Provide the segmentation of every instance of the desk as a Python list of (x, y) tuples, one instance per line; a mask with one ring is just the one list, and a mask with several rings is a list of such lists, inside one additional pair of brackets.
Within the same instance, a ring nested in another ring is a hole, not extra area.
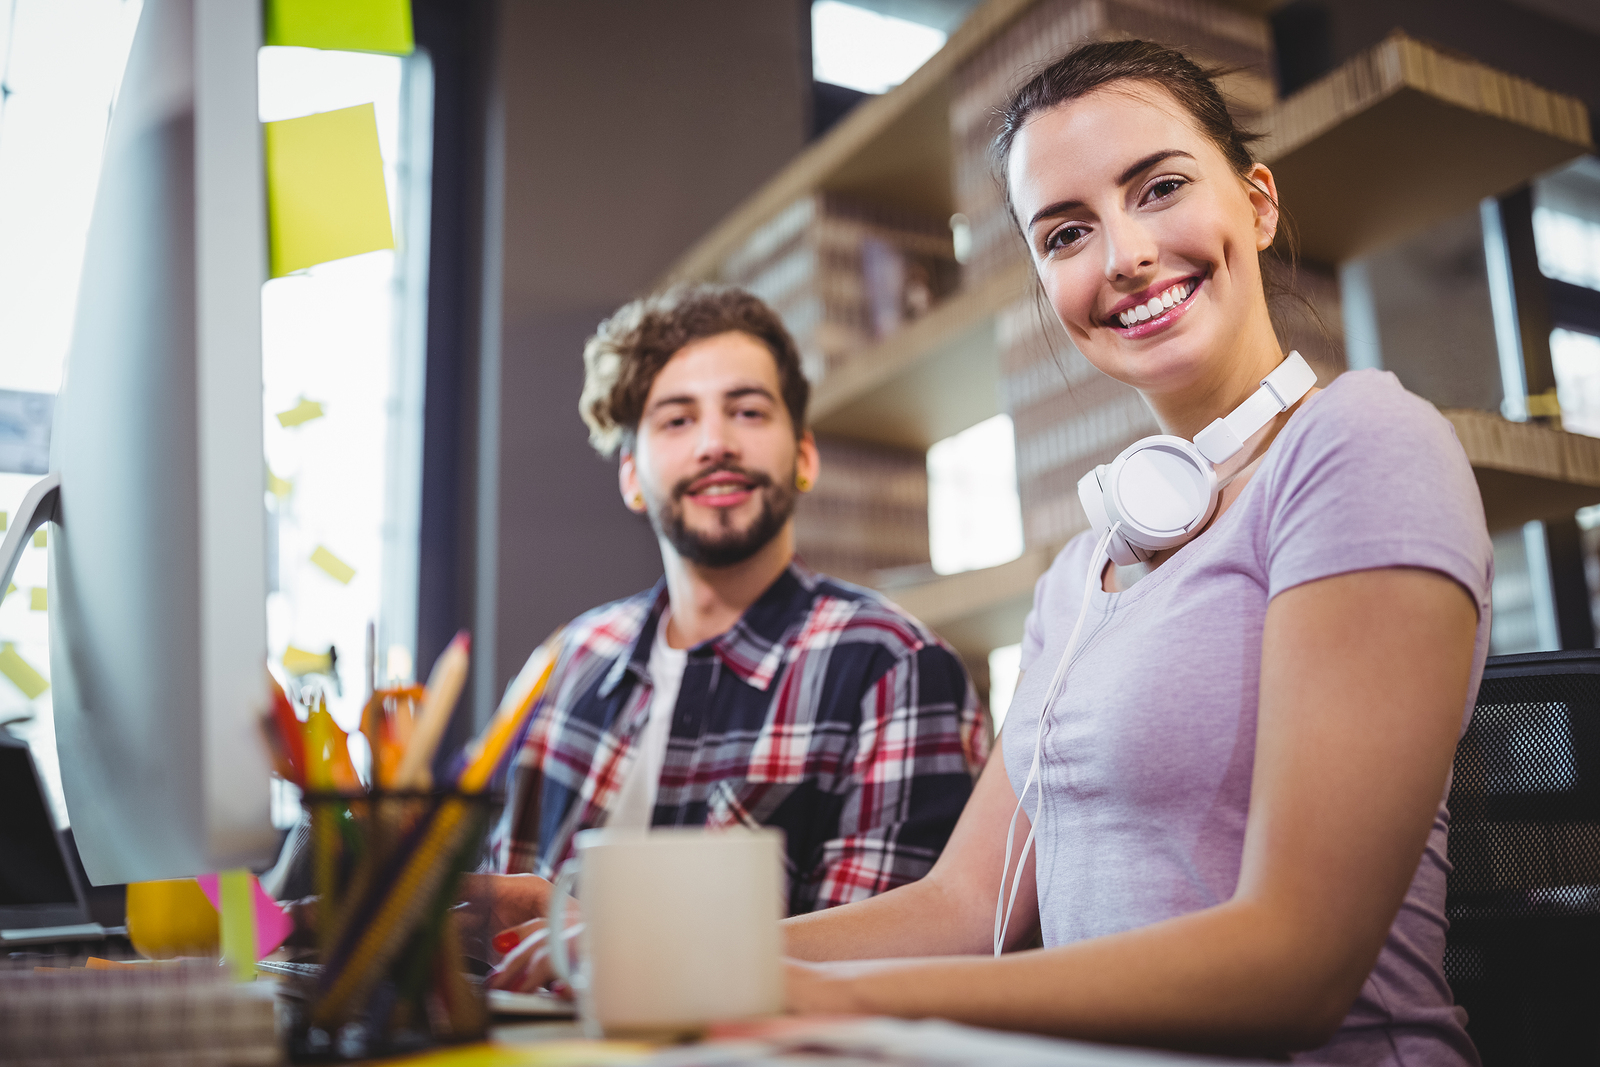
[(627, 1064), (642, 1067), (963, 1067), (1169, 1067), (1240, 1067), (1261, 1062), (1132, 1049), (984, 1030), (938, 1020), (911, 1021), (871, 1018), (833, 1021), (781, 1020), (773, 1024), (720, 1028), (707, 1042), (644, 1052), (608, 1048), (608, 1043), (593, 1043), (594, 1058), (582, 1057), (579, 1028), (571, 1022), (512, 1023), (493, 1027), (489, 1046), (437, 1051), (390, 1063), (420, 1067), (581, 1067), (587, 1064)]

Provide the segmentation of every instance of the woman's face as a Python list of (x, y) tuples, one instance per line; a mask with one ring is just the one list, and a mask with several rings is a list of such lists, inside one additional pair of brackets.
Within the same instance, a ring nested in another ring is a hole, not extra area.
[[(1125, 81), (1038, 114), (1027, 122), (1014, 142), (1007, 169), (1012, 199), (1044, 290), (1073, 342), (1098, 369), (1151, 395), (1199, 388), (1204, 392), (1228, 390), (1230, 370), (1246, 378), (1277, 353), (1252, 354), (1240, 350), (1271, 336), (1256, 254), (1270, 243), (1278, 215), (1268, 197), (1246, 185), (1185, 111), (1163, 88)], [(1270, 173), (1258, 164), (1249, 176), (1276, 196)]]

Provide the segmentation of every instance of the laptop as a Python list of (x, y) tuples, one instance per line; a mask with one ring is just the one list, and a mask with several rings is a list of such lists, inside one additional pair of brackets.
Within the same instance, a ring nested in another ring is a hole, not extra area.
[(104, 927), (92, 921), (74, 846), (66, 833), (56, 831), (39, 773), (29, 746), (0, 728), (0, 950), (21, 945), (100, 940), (108, 934)]

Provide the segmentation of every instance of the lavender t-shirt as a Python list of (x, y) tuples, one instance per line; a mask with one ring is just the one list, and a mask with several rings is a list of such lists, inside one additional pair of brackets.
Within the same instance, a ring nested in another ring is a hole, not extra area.
[[(1463, 731), (1474, 703), (1487, 649), (1493, 556), (1474, 476), (1447, 420), (1383, 371), (1356, 371), (1339, 377), (1292, 416), (1235, 502), (1207, 531), (1125, 592), (1092, 591), (1078, 653), (1046, 721), (1042, 767), (1044, 806), (1036, 845), (1042, 931), (1046, 947), (1111, 934), (1226, 902), (1236, 890), (1250, 796), (1263, 628), (1268, 601), (1282, 590), (1349, 571), (1398, 566), (1429, 568), (1460, 582), (1480, 608)], [(1329, 1064), (1461, 1065), (1479, 1063), (1442, 972), (1448, 814), (1442, 800), (1422, 860), (1371, 975), (1333, 1041), (1294, 1062)], [(1020, 659), (1025, 672), (1003, 730), (1005, 765), (1014, 789), (1026, 779), (1033, 754), (1039, 708), (1082, 601), (1093, 536), (1086, 533), (1069, 542), (1037, 585)]]

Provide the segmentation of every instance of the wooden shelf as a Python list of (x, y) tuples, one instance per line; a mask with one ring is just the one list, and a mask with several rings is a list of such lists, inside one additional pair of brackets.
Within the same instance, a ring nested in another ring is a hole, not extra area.
[(1600, 503), (1600, 438), (1560, 431), (1532, 422), (1512, 422), (1494, 414), (1475, 410), (1453, 409), (1444, 410), (1474, 467), (1490, 530), (1507, 529), (1531, 520), (1570, 516), (1580, 508)]
[(811, 407), (811, 425), (818, 432), (920, 450), (1001, 412), (995, 318), (999, 311), (1027, 293), (1034, 280), (1029, 264), (1022, 263), (973, 289), (956, 294), (924, 316), (824, 378), (815, 391)]
[(1255, 151), (1274, 171), (1280, 196), (1299, 234), (1301, 256), (1330, 266), (1404, 238), (1592, 149), (1586, 107), (1579, 101), (1397, 33), (1267, 112), (1259, 126), (1264, 134)]
[(1030, 549), (1016, 560), (994, 567), (960, 573), (909, 586), (882, 590), (887, 597), (925, 624), (965, 655), (982, 655), (995, 648), (1020, 642), (1037, 580), (1047, 570), (1060, 547)]
[(900, 85), (885, 94), (862, 102), (832, 129), (805, 150), (691, 248), (668, 271), (661, 283), (715, 279), (720, 264), (760, 227), (799, 198), (818, 191), (839, 192), (944, 216), (953, 213), (948, 85), (950, 76), (966, 59), (1037, 0), (985, 0), (948, 39), (944, 47)]

